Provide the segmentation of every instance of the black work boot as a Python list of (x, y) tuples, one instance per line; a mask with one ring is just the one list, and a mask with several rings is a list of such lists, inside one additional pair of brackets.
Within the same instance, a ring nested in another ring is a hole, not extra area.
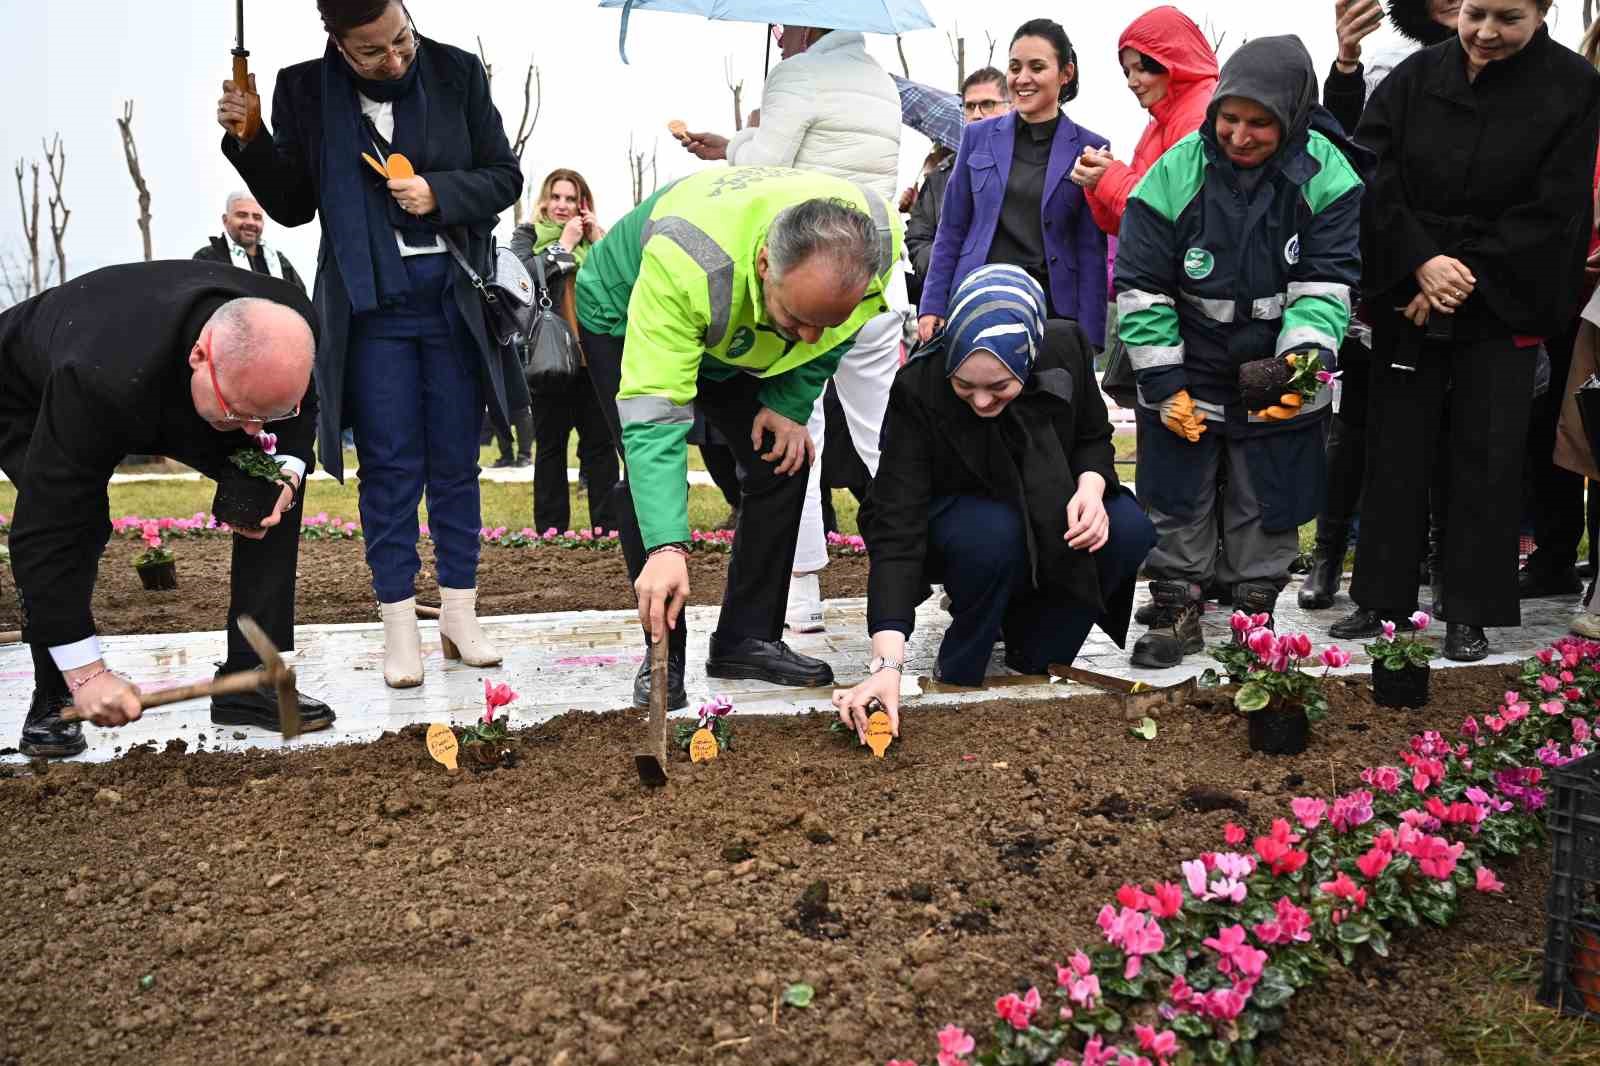
[[(685, 657), (668, 652), (668, 686), (667, 707), (669, 711), (681, 709), (688, 706), (685, 684)], [(650, 656), (647, 654), (641, 663), (636, 675), (633, 687), (633, 702), (636, 708), (649, 709), (651, 686)]]
[(1135, 622), (1146, 627), (1161, 628), (1171, 626), (1173, 618), (1173, 612), (1170, 607), (1162, 606), (1153, 600), (1138, 608), (1134, 613), (1133, 618)]
[(1489, 654), (1489, 645), (1483, 628), (1459, 623), (1448, 623), (1446, 627), (1446, 635), (1444, 654), (1447, 659), (1458, 662), (1475, 662), (1484, 659)]
[(1234, 609), (1248, 615), (1266, 614), (1268, 618), (1266, 628), (1275, 630), (1275, 607), (1279, 590), (1275, 585), (1261, 582), (1241, 582), (1233, 588), (1232, 604)]
[(84, 751), (87, 745), (82, 733), (82, 722), (68, 721), (62, 717), (62, 711), (74, 703), (70, 696), (62, 694), (47, 696), (35, 689), (18, 744), (18, 750), (27, 757), (62, 758), (74, 756)]
[(1348, 524), (1319, 519), (1316, 544), (1311, 568), (1298, 594), (1298, 604), (1302, 609), (1319, 610), (1331, 607), (1339, 591), (1348, 543)]
[(1149, 668), (1164, 668), (1179, 665), (1186, 655), (1204, 650), (1204, 643), (1200, 622), (1204, 603), (1198, 590), (1185, 581), (1152, 581), (1150, 586), (1153, 602), (1171, 618), (1166, 625), (1153, 627), (1137, 641), (1131, 657), (1132, 665)]

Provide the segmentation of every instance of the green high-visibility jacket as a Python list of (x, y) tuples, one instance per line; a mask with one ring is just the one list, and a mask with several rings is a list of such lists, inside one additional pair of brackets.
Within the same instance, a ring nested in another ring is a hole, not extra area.
[[(667, 186), (622, 218), (593, 249), (577, 276), (577, 311), (581, 326), (589, 332), (625, 338), (618, 406), (633, 501), (646, 548), (688, 540), (687, 493), (687, 437), (693, 424), (697, 379), (725, 380), (742, 371), (765, 379), (759, 394), (762, 405), (802, 425), (862, 325), (889, 309), (883, 294), (903, 249), (903, 223), (882, 198), (844, 179), (784, 168), (732, 167), (705, 171)], [(818, 197), (844, 201), (873, 217), (879, 233), (878, 272), (852, 317), (811, 344), (784, 339), (775, 329), (766, 308), (756, 262), (774, 217), (784, 209)]]

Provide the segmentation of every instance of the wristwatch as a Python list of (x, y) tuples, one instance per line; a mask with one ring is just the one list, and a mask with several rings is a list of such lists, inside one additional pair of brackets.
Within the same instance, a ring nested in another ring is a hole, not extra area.
[(903, 673), (903, 662), (888, 659), (882, 656), (877, 656), (870, 661), (868, 667), (869, 675), (874, 675), (886, 669), (891, 669), (898, 673)]

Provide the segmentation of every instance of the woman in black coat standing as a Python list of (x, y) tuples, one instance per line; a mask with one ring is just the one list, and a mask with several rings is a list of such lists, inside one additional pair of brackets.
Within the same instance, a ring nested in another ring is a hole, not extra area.
[(833, 697), (842, 720), (864, 738), (867, 704), (875, 698), (887, 708), (897, 736), (900, 681), (906, 643), (930, 582), (945, 584), (952, 618), (939, 650), (934, 678), (945, 683), (976, 686), (983, 682), (997, 638), (1005, 638), (1007, 666), (1027, 675), (1073, 660), (1095, 623), (1120, 644), (1125, 640), (1137, 570), (1156, 541), (1155, 528), (1115, 475), (1112, 430), (1083, 331), (1072, 321), (1045, 321), (1045, 292), (1021, 267), (993, 263), (971, 273), (955, 291), (943, 335), (900, 370), (892, 387), (883, 427), (881, 462), (859, 519), (871, 553), (867, 616), (874, 654), (866, 681)]
[(1356, 137), (1380, 156), (1363, 214), (1364, 289), (1374, 334), (1365, 497), (1352, 597), (1380, 618), (1403, 619), (1417, 604), (1418, 555), (1427, 508), (1429, 472), (1437, 459), (1445, 464), (1450, 535), (1443, 551), (1447, 657), (1474, 662), (1489, 653), (1484, 627), (1520, 624), (1517, 557), (1523, 463), (1538, 344), (1561, 332), (1577, 311), (1592, 217), (1591, 185), (1600, 130), (1600, 75), (1580, 57), (1551, 39), (1544, 22), (1551, 0), (1467, 0), (1460, 9), (1458, 35), (1409, 57), (1373, 92)]
[[(321, 325), (315, 372), (322, 401), (318, 438), (323, 467), (342, 479), (341, 429), (352, 425), (361, 474), (360, 503), (367, 558), (385, 626), (384, 680), (394, 688), (421, 684), (422, 664), (415, 611), (419, 501), (426, 490), (441, 598), (440, 634), (445, 656), (476, 666), (496, 665), (501, 657), (485, 639), (474, 614), (480, 521), (477, 440), (484, 405), (503, 429), (509, 412), (528, 403), (515, 355), (490, 341), (480, 299), (449, 243), (479, 272), (487, 274), (496, 217), (520, 195), (522, 179), (480, 61), (468, 52), (420, 37), (400, 0), (317, 0), (328, 41), (323, 57), (279, 71), (270, 123), (245, 142), (234, 133), (247, 113), (242, 87), (229, 86), (218, 106), (218, 122), (228, 131), (221, 147), (268, 214), (285, 226), (302, 225), (320, 213), (322, 236), (313, 300)], [(406, 156), (416, 175), (385, 177), (363, 158), (386, 162), (392, 153)]]

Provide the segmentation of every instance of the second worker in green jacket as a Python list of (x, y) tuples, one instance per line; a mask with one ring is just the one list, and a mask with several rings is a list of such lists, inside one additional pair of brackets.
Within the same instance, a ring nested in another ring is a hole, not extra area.
[[(743, 500), (718, 628), (711, 636), (707, 675), (810, 687), (832, 684), (829, 664), (792, 651), (780, 639), (811, 450), (806, 424), (813, 404), (862, 325), (888, 308), (882, 293), (904, 244), (901, 221), (882, 198), (843, 179), (782, 168), (731, 168), (706, 171), (668, 185), (629, 213), (596, 245), (577, 276), (577, 310), (590, 376), (628, 467), (613, 504), (646, 631), (670, 642), (669, 707), (684, 706), (685, 623), (680, 613), (688, 595), (687, 437), (697, 408), (729, 441), (740, 468)], [(648, 705), (648, 656), (635, 679), (634, 702)]]

